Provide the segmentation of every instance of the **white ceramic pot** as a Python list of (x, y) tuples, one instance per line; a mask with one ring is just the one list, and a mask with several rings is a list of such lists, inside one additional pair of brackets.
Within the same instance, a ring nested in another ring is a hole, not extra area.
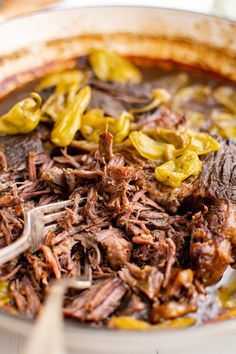
[[(223, 75), (236, 81), (236, 24), (226, 20), (188, 12), (154, 8), (136, 7), (100, 7), (98, 8), (85, 8), (42, 12), (8, 21), (0, 25), (0, 97), (11, 91), (19, 85), (47, 72), (58, 66), (70, 66), (74, 64), (69, 58), (88, 53), (91, 48), (98, 47), (107, 47), (125, 54), (165, 59), (200, 67)], [(123, 353), (144, 354), (220, 354), (224, 353), (235, 354), (236, 350), (235, 338), (236, 328), (236, 320), (183, 330), (165, 330), (154, 332), (128, 332), (98, 329), (93, 329), (73, 323), (67, 323), (65, 329), (68, 346), (76, 353), (103, 354)], [(4, 314), (0, 314), (0, 327), (8, 330), (27, 335), (32, 325), (29, 321)]]

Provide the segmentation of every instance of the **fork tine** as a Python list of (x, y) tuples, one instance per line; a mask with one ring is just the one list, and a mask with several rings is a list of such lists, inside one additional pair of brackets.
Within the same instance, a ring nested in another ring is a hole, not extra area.
[(90, 264), (87, 258), (85, 260), (84, 266), (84, 270), (80, 280), (84, 280), (91, 281), (92, 279), (92, 269)]
[(71, 200), (67, 200), (65, 201), (60, 202), (56, 203), (53, 203), (51, 204), (38, 207), (32, 210), (32, 213), (40, 212), (42, 213), (46, 212), (47, 213), (59, 210), (59, 209), (67, 207), (71, 205), (72, 203), (72, 201)]
[(58, 227), (57, 223), (52, 223), (54, 224), (51, 224), (47, 226), (44, 227), (45, 235), (50, 231), (53, 232), (57, 230), (58, 228)]
[(42, 219), (45, 223), (46, 224), (50, 222), (54, 221), (58, 219), (64, 215), (66, 214), (66, 210), (65, 210), (55, 213), (47, 215), (44, 215), (42, 218)]

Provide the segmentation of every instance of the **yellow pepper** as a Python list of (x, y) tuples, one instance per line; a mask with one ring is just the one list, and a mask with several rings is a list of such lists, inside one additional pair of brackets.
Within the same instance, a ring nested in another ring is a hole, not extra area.
[(184, 107), (187, 103), (193, 100), (199, 102), (204, 102), (211, 92), (211, 88), (208, 86), (201, 85), (197, 85), (195, 86), (190, 86), (183, 88), (177, 92), (173, 98), (172, 103), (172, 107), (174, 111), (181, 114), (184, 109), (185, 111)]
[(169, 143), (175, 146), (177, 149), (186, 147), (189, 143), (189, 137), (186, 133), (186, 130), (178, 130), (180, 131), (162, 128), (157, 128), (155, 129), (156, 139), (161, 140), (167, 143)]
[(175, 152), (175, 156), (179, 156), (186, 150), (190, 151), (194, 151), (198, 155), (202, 155), (207, 154), (211, 152), (217, 151), (220, 147), (220, 143), (216, 140), (206, 133), (197, 133), (191, 130), (186, 129), (182, 129), (178, 131), (168, 129), (160, 128), (156, 128), (155, 133), (157, 140), (161, 140), (174, 145), (176, 148)]
[(70, 87), (75, 84), (79, 83), (79, 84), (83, 83), (86, 79), (86, 78), (85, 74), (81, 71), (77, 70), (67, 70), (63, 72), (52, 73), (44, 78), (43, 78), (37, 87), (37, 91), (38, 91), (54, 86), (56, 86), (56, 91), (59, 93), (63, 93), (67, 91), (68, 87)]
[(133, 145), (139, 153), (139, 154), (147, 159), (154, 161), (164, 161), (169, 159), (173, 157), (175, 149), (174, 145), (168, 144), (162, 142), (158, 142), (154, 140), (142, 132), (140, 131), (134, 131), (129, 134), (129, 138), (131, 141)]
[(225, 285), (218, 288), (216, 293), (221, 303), (222, 307), (227, 308), (236, 308), (236, 300), (235, 296), (236, 290), (236, 278), (235, 274), (232, 274), (229, 279)]
[(222, 87), (218, 87), (214, 92), (214, 96), (217, 102), (224, 106), (226, 108), (233, 113), (236, 114), (236, 92), (234, 88), (233, 87), (225, 86), (220, 86)]
[(75, 97), (82, 83), (86, 82), (86, 77), (84, 73), (78, 70), (70, 70), (59, 73), (55, 73), (48, 76), (43, 79), (42, 80), (37, 88), (39, 90), (41, 90), (55, 85), (55, 90), (44, 103), (42, 107), (42, 114), (41, 121), (47, 121), (51, 119), (55, 122), (67, 104), (72, 101)]
[(222, 137), (227, 138), (236, 138), (236, 115), (234, 114), (223, 112), (213, 111), (211, 118), (212, 118), (213, 122), (212, 126), (211, 127), (211, 132), (220, 134)]
[(157, 180), (165, 184), (175, 188), (179, 186), (181, 182), (191, 176), (197, 176), (200, 172), (202, 168), (202, 163), (199, 159), (197, 154), (192, 151), (186, 151), (182, 156), (176, 159), (173, 159), (155, 168), (155, 176)]
[(132, 115), (125, 111), (121, 113), (117, 119), (110, 123), (108, 128), (109, 132), (111, 132), (114, 138), (114, 142), (116, 143), (120, 143), (128, 136), (130, 128), (130, 120), (132, 120)]
[(114, 52), (108, 50), (102, 49), (96, 49), (90, 54), (89, 59), (92, 68), (95, 74), (99, 79), (104, 81), (109, 80), (115, 81), (121, 83), (129, 81), (135, 83), (139, 83), (141, 80), (141, 74), (139, 70), (129, 61), (125, 58)]
[(117, 317), (112, 317), (109, 322), (109, 327), (114, 328), (125, 330), (149, 330), (151, 327), (151, 325), (147, 322), (141, 320), (137, 320), (131, 317), (125, 316), (121, 316)]
[(31, 93), (30, 97), (23, 100), (19, 102), (7, 113), (0, 117), (0, 133), (7, 134), (25, 134), (30, 132), (34, 130), (37, 126), (39, 122), (41, 117), (41, 113), (40, 108), (42, 101), (41, 97), (36, 93)]
[(55, 122), (64, 108), (65, 106), (65, 95), (61, 93), (53, 93), (53, 94), (49, 96), (49, 97), (42, 106), (42, 115), (41, 120), (44, 121), (50, 121), (50, 118)]
[(81, 118), (84, 112), (87, 108), (89, 104), (91, 97), (91, 89), (89, 86), (85, 86), (85, 87), (81, 89), (75, 97), (73, 101), (69, 103), (67, 107), (62, 111), (58, 119), (55, 124), (54, 128), (51, 134), (51, 139), (53, 143), (59, 146), (66, 146), (70, 144), (74, 138), (76, 133), (80, 129), (81, 123)]
[(186, 113), (185, 111), (186, 121), (186, 127), (190, 129), (194, 129), (196, 131), (200, 130), (203, 124), (206, 119), (206, 117), (204, 113), (190, 110), (189, 109)]
[(11, 299), (8, 288), (9, 286), (9, 285), (8, 281), (3, 281), (1, 282), (0, 283), (0, 307), (4, 306), (5, 305), (10, 302)]
[(104, 112), (100, 109), (92, 109), (92, 110), (83, 115), (81, 121), (81, 126), (80, 131), (83, 136), (86, 140), (90, 142), (94, 142), (98, 143), (99, 141), (100, 135), (105, 132), (108, 127), (109, 122), (114, 121), (114, 118), (104, 116)]
[(202, 133), (196, 133), (188, 129), (187, 134), (189, 135), (190, 139), (190, 143), (187, 147), (187, 150), (192, 151), (193, 151), (198, 155), (203, 155), (216, 151), (220, 148), (220, 143), (209, 135), (210, 134)]
[(144, 321), (135, 319), (131, 317), (127, 316), (120, 316), (118, 317), (112, 317), (109, 322), (108, 325), (109, 327), (118, 329), (127, 330), (154, 330), (168, 328), (183, 328), (191, 326), (195, 324), (196, 323), (196, 319), (189, 317), (179, 318), (161, 323), (156, 325), (152, 325)]
[(130, 110), (131, 113), (143, 113), (151, 110), (160, 106), (161, 104), (165, 104), (169, 102), (171, 98), (170, 94), (165, 90), (163, 89), (156, 89), (152, 91), (152, 101), (147, 105), (141, 108), (131, 109)]
[(86, 140), (90, 142), (94, 142), (98, 143), (101, 134), (107, 130), (113, 135), (115, 143), (119, 143), (123, 141), (127, 137), (129, 133), (130, 121), (133, 118), (130, 114), (124, 111), (120, 115), (117, 119), (110, 117), (105, 117), (103, 111), (99, 109), (93, 109), (86, 113), (82, 118), (80, 131), (83, 136)]

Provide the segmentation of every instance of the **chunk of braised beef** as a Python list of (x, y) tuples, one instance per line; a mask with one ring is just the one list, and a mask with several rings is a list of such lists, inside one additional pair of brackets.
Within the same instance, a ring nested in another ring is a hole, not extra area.
[(138, 293), (140, 292), (146, 295), (149, 299), (153, 300), (157, 299), (160, 292), (164, 277), (162, 273), (158, 271), (155, 267), (146, 266), (142, 269), (137, 266), (137, 265), (129, 263), (129, 264), (120, 271), (119, 270), (119, 275), (124, 282), (126, 282), (133, 291)]
[(190, 223), (191, 234), (190, 255), (193, 267), (198, 277), (207, 285), (215, 284), (222, 276), (227, 267), (233, 260), (231, 256), (231, 244), (228, 238), (227, 229), (228, 212), (229, 204), (222, 202), (218, 202), (208, 207), (207, 206), (203, 212), (200, 211), (193, 216), (191, 224)]
[(121, 268), (124, 265), (130, 260), (132, 247), (131, 243), (125, 238), (125, 234), (121, 229), (111, 227), (107, 230), (102, 230), (96, 233), (95, 238), (101, 245), (105, 250), (106, 254), (106, 258), (112, 269), (116, 270)]
[(4, 153), (6, 160), (8, 169), (14, 169), (18, 168), (22, 165), (26, 165), (27, 163), (28, 156), (30, 152), (41, 153), (43, 152), (43, 146), (41, 141), (38, 137), (36, 133), (30, 133), (32, 134), (13, 136), (0, 136), (0, 150)]
[(209, 196), (216, 199), (230, 201), (234, 203), (236, 202), (236, 143), (234, 139), (220, 140), (221, 146), (217, 152), (209, 154), (204, 161), (203, 168), (200, 176), (196, 184), (196, 195), (199, 196), (208, 197)]
[[(149, 313), (149, 308), (150, 306), (145, 300), (141, 299), (141, 297), (136, 294), (129, 294), (127, 300), (125, 297), (124, 299), (121, 306), (122, 306), (122, 308), (118, 310), (117, 316), (129, 316), (133, 317), (137, 319), (148, 319)], [(124, 302), (126, 303), (124, 305), (123, 302)]]
[(67, 306), (64, 310), (64, 315), (76, 318), (82, 321), (91, 322), (99, 322), (106, 319), (120, 306), (122, 299), (126, 292), (127, 288), (119, 278), (115, 277), (114, 278), (105, 280), (99, 281), (95, 284), (89, 289), (84, 291), (69, 304)]

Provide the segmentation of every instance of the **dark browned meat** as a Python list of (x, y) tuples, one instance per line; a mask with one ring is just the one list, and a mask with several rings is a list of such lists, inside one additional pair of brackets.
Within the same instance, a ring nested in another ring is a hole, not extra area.
[(120, 268), (127, 263), (130, 259), (132, 246), (130, 242), (125, 239), (125, 234), (121, 229), (111, 227), (107, 230), (103, 230), (96, 233), (96, 239), (106, 250), (106, 257), (112, 269), (116, 270)]
[(203, 165), (203, 169), (197, 184), (197, 195), (208, 196), (218, 199), (228, 200), (235, 203), (236, 201), (236, 142), (231, 139), (227, 139), (221, 142), (221, 148), (215, 153), (210, 154), (205, 160)]
[(127, 264), (127, 266), (120, 271), (119, 275), (135, 292), (137, 291), (143, 293), (152, 300), (157, 300), (162, 284), (164, 278), (162, 273), (158, 271), (155, 267), (146, 266), (142, 269), (133, 264)]
[(41, 140), (37, 136), (35, 133), (29, 135), (15, 136), (0, 136), (0, 149), (4, 154), (6, 158), (8, 168), (11, 169), (19, 167), (21, 165), (26, 163), (28, 156), (29, 152), (32, 151), (39, 153), (43, 152), (43, 148)]
[(231, 245), (227, 235), (228, 211), (229, 205), (223, 202), (219, 202), (204, 208), (206, 209), (202, 212), (199, 212), (194, 215), (191, 224), (191, 235), (190, 254), (193, 265), (194, 268), (198, 277), (207, 285), (215, 284), (222, 276), (226, 268), (233, 260), (231, 256)]
[(126, 105), (119, 100), (108, 94), (98, 90), (94, 89), (93, 89), (92, 93), (92, 97), (91, 101), (89, 105), (89, 109), (97, 108), (98, 107), (103, 110), (106, 115), (111, 116), (118, 117), (121, 112), (125, 110), (127, 110), (127, 105)]
[[(146, 319), (148, 318), (149, 304), (143, 300), (142, 301), (141, 297), (135, 294), (129, 295), (128, 298), (123, 300), (122, 305), (123, 307), (118, 313), (119, 316), (131, 316), (136, 318), (137, 319)], [(123, 305), (123, 302), (125, 302), (125, 305)]]
[(70, 304), (68, 305), (64, 311), (64, 314), (68, 316), (74, 317), (82, 321), (89, 321), (98, 322), (104, 320), (116, 310), (120, 305), (121, 301), (127, 290), (120, 279), (116, 278), (108, 279), (109, 280), (100, 281), (89, 289), (85, 291), (77, 298)]

